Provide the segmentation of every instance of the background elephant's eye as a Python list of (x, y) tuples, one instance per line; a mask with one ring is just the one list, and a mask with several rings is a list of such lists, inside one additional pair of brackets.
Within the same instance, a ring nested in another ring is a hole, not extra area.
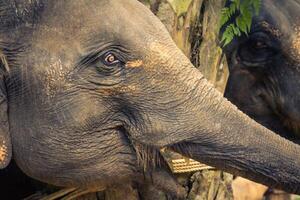
[(120, 61), (113, 53), (109, 52), (105, 54), (103, 58), (103, 63), (108, 66), (110, 66), (120, 63)]
[(247, 40), (239, 46), (238, 51), (238, 55), (241, 60), (244, 64), (246, 66), (259, 66), (261, 67), (272, 60), (272, 58), (278, 55), (279, 44), (276, 39), (272, 38), (269, 34), (262, 32), (256, 32), (251, 34), (250, 34)]
[(254, 48), (259, 49), (267, 48), (268, 46), (265, 42), (261, 41), (256, 41), (253, 46)]

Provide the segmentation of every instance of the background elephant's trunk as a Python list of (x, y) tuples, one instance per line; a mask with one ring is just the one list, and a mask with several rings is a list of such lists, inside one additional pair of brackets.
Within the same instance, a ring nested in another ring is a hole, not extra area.
[[(292, 193), (296, 193), (300, 194), (300, 147), (293, 143), (280, 137), (271, 131), (263, 127), (247, 116), (240, 111), (226, 99), (222, 98), (220, 93), (204, 82), (199, 85), (201, 96), (197, 107), (192, 108), (191, 118), (196, 124), (192, 127), (197, 127), (190, 133), (190, 138), (171, 147), (175, 150), (197, 160), (223, 170), (275, 188), (282, 189)], [(187, 132), (192, 129), (187, 127)]]

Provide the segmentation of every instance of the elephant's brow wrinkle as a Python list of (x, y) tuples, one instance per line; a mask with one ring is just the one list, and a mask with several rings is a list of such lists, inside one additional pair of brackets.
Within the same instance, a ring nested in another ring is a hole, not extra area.
[(104, 43), (102, 42), (97, 43), (96, 41), (96, 45), (94, 42), (92, 45), (87, 45), (89, 46), (85, 47), (85, 53), (79, 57), (77, 64), (75, 65), (75, 69), (77, 69), (77, 70), (95, 61), (99, 58), (100, 52), (104, 50), (103, 49), (107, 48), (113, 43), (109, 42)]
[(82, 57), (78, 63), (75, 68), (78, 68), (79, 66), (79, 68), (83, 66), (85, 66), (96, 61), (99, 57), (99, 56), (98, 52), (92, 52), (88, 54), (83, 57)]

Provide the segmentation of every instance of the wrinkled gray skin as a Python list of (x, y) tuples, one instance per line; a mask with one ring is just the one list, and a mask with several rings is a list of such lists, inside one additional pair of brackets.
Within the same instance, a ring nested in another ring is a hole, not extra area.
[(153, 181), (162, 174), (160, 166), (164, 169), (164, 164), (158, 165), (161, 161), (158, 150), (163, 147), (168, 147), (203, 162), (235, 174), (240, 175), (273, 187), (281, 188), (294, 193), (300, 193), (300, 148), (256, 123), (238, 110), (210, 85), (173, 43), (168, 33), (156, 17), (142, 5), (134, 0), (121, 0), (33, 1), (33, 6), (19, 1), (10, 7), (18, 6), (18, 12), (11, 11), (2, 5), (5, 11), (1, 19), (2, 82), (1, 121), (1, 136), (7, 150), (6, 157), (1, 162), (3, 168), (9, 162), (11, 149), (18, 165), (28, 175), (39, 180), (59, 186), (104, 187), (120, 183), (140, 181), (142, 174), (153, 173)]
[(230, 74), (225, 94), (226, 97), (252, 118), (277, 133), (300, 144), (300, 92), (300, 53), (300, 0), (263, 0), (260, 15), (254, 18), (251, 31), (248, 36), (243, 36), (235, 39), (225, 50), (229, 62), (230, 70)]

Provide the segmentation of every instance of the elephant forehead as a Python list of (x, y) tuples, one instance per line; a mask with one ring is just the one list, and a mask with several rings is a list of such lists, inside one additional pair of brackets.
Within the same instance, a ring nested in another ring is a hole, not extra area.
[(282, 45), (282, 48), (288, 56), (289, 55), (291, 56), (289, 57), (299, 63), (300, 57), (300, 32), (299, 34), (300, 28), (300, 0), (280, 0), (276, 1), (270, 0), (264, 0), (261, 13), (257, 21), (264, 30), (271, 34), (275, 37), (279, 39)]
[(300, 13), (299, 15), (300, 6), (300, 2), (297, 0), (280, 0), (276, 1), (270, 0), (264, 0), (263, 3), (261, 13), (259, 18), (262, 20), (266, 20), (274, 26), (275, 28), (279, 29), (282, 34), (286, 36), (290, 36), (294, 32), (293, 28), (297, 25), (299, 25)]
[[(91, 48), (100, 50), (105, 44), (120, 44), (136, 51), (142, 51), (143, 55), (146, 55), (150, 45), (154, 38), (159, 38), (163, 41), (172, 41), (162, 24), (152, 15), (150, 11), (137, 1), (133, 0), (125, 1), (116, 0), (98, 1), (88, 3), (80, 1), (61, 1), (53, 3), (54, 5), (48, 7), (44, 12), (41, 20), (36, 27), (31, 42), (36, 49), (32, 51), (32, 55), (36, 57), (42, 52), (46, 52), (49, 56), (41, 56), (37, 59), (44, 60), (55, 57), (60, 58), (63, 56), (65, 58), (60, 60), (73, 60), (75, 63), (83, 55), (87, 54)], [(132, 66), (131, 62), (128, 66)], [(140, 64), (136, 62), (134, 65)]]
[[(263, 0), (262, 2), (264, 11), (269, 11), (272, 15), (276, 15), (281, 13), (287, 17), (290, 22), (294, 22), (297, 20), (296, 17), (299, 16), (299, 12), (300, 2), (299, 0), (275, 0), (277, 1), (271, 0)], [(277, 11), (277, 13), (275, 12), (274, 14), (274, 11)]]
[[(137, 39), (141, 37), (144, 39), (148, 32), (154, 32), (158, 29), (156, 24), (157, 20), (154, 16), (151, 15), (149, 10), (145, 8), (142, 4), (135, 0), (129, 0), (125, 1), (117, 0), (107, 0), (97, 1), (93, 0), (87, 1), (80, 0), (76, 1), (72, 1), (56, 1), (46, 8), (42, 15), (42, 20), (38, 23), (53, 30), (54, 29), (59, 34), (67, 35), (70, 38), (75, 38), (83, 41), (96, 39), (98, 37), (102, 37), (104, 40), (113, 39), (117, 36), (120, 37), (125, 37), (129, 40)], [(159, 24), (160, 30), (162, 26)]]

